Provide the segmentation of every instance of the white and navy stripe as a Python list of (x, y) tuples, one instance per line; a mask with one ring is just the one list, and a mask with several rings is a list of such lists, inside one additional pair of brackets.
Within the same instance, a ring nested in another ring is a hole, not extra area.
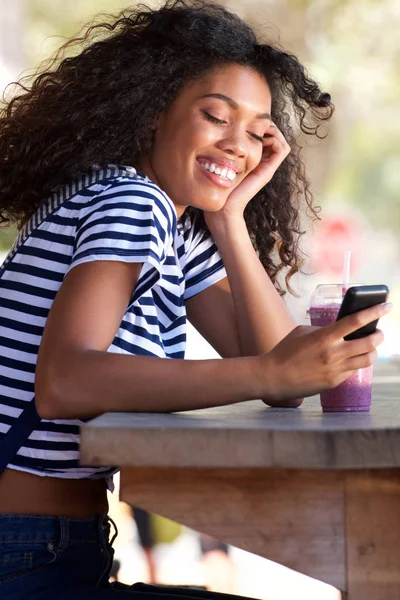
[[(56, 191), (38, 210), (21, 232), (0, 269), (0, 441), (24, 408), (34, 398), (34, 375), (39, 346), (50, 308), (66, 274), (77, 265), (96, 260), (106, 260), (144, 263), (140, 277), (120, 326), (108, 351), (123, 354), (137, 354), (167, 358), (184, 358), (186, 341), (186, 300), (226, 276), (222, 261), (211, 237), (188, 218), (178, 222), (173, 203), (159, 187), (130, 167), (111, 167), (107, 169), (96, 168)], [(79, 465), (79, 434), (80, 420), (42, 420), (8, 467), (40, 475), (70, 478), (92, 478), (107, 477), (116, 469), (107, 466), (96, 468)]]

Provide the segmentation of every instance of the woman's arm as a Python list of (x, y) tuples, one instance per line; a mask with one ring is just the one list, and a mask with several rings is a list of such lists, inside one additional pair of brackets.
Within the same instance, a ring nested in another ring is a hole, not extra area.
[(221, 254), (229, 280), (225, 279), (189, 300), (187, 304), (188, 317), (193, 324), (216, 349), (223, 356), (253, 356), (267, 353), (291, 331), (296, 325), (285, 305), (264, 269), (253, 247), (243, 218), (229, 219), (222, 216), (213, 215), (214, 220), (209, 219), (211, 232)]
[(95, 261), (77, 266), (68, 273), (56, 297), (49, 314), (39, 351), (35, 381), (36, 402), (39, 414), (46, 419), (91, 417), (111, 410), (122, 411), (167, 412), (228, 404), (259, 397), (257, 370), (258, 366), (253, 358), (235, 359), (223, 363), (219, 360), (199, 361), (174, 360), (144, 356), (121, 355), (107, 351), (115, 336), (139, 277), (142, 265), (108, 261)]
[(296, 328), (269, 353), (261, 356), (195, 361), (115, 354), (107, 351), (115, 336), (139, 276), (141, 265), (107, 261), (95, 261), (76, 266), (68, 274), (63, 282), (50, 311), (40, 347), (36, 371), (35, 390), (38, 413), (45, 419), (70, 419), (91, 417), (110, 411), (169, 412), (229, 404), (256, 398), (264, 398), (277, 405), (289, 399), (312, 394), (337, 385), (356, 369), (369, 364), (376, 358), (375, 346), (383, 340), (380, 331), (362, 340), (344, 342), (343, 337), (363, 325), (382, 316), (386, 312), (380, 305), (350, 316), (326, 328)]
[[(272, 122), (260, 148), (260, 162), (229, 195), (223, 208), (215, 212), (209, 211), (204, 213), (205, 219), (221, 254), (227, 272), (234, 308), (234, 319), (228, 299), (226, 303), (230, 318), (236, 322), (232, 328), (237, 334), (238, 341), (234, 344), (242, 356), (257, 355), (268, 352), (294, 328), (295, 324), (282, 300), (265, 271), (254, 250), (245, 224), (244, 215), (246, 206), (262, 187), (268, 184), (285, 158), (290, 153), (290, 148), (282, 134)], [(201, 315), (206, 313), (202, 308), (208, 308), (212, 311), (212, 307), (199, 306), (204, 302), (200, 293), (199, 298), (190, 309), (194, 325), (201, 331), (207, 329), (201, 322)], [(219, 328), (227, 330), (225, 316)], [(210, 295), (204, 295), (204, 300), (209, 300)]]

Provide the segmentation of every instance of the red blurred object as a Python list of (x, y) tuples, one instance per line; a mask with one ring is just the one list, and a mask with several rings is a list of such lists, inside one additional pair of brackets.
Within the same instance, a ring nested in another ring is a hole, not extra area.
[(351, 272), (354, 273), (360, 265), (361, 255), (362, 223), (356, 221), (352, 218), (347, 216), (331, 215), (323, 218), (319, 223), (315, 225), (315, 232), (313, 240), (311, 257), (313, 269), (319, 272), (338, 277), (342, 277), (344, 252), (351, 249)]

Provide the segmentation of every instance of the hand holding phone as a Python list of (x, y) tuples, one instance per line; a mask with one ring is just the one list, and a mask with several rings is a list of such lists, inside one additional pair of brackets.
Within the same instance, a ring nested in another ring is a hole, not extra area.
[[(344, 297), (336, 320), (339, 320), (347, 316), (359, 311), (387, 301), (389, 290), (386, 285), (371, 285), (369, 286), (355, 286), (348, 289)], [(344, 337), (346, 341), (365, 337), (373, 333), (376, 329), (378, 320), (374, 321)]]

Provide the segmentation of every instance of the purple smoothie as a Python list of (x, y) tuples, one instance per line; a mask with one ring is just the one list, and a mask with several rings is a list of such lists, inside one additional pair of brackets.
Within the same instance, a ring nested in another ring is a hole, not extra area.
[[(369, 411), (371, 403), (371, 396), (372, 376), (373, 366), (358, 370), (341, 384), (335, 388), (320, 393), (322, 407), (324, 412), (363, 411)], [(339, 309), (339, 304), (334, 304), (323, 306), (312, 306), (309, 311), (312, 326), (326, 326), (332, 324), (336, 319)]]

